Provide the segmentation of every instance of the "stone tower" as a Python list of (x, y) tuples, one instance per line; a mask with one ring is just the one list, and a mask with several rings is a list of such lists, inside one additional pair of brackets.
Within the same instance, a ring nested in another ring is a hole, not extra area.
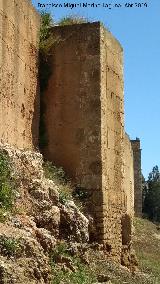
[(142, 216), (142, 182), (141, 165), (141, 154), (140, 143), (140, 139), (138, 138), (135, 139), (137, 140), (131, 140), (132, 148), (133, 152), (134, 176), (134, 203), (135, 215), (138, 216)]
[[(117, 40), (98, 22), (58, 27), (53, 27), (53, 35), (55, 38), (55, 44), (52, 57), (52, 74), (44, 97), (45, 109), (45, 127), (48, 140), (48, 144), (43, 151), (46, 158), (59, 166), (63, 166), (65, 170), (73, 180), (75, 180), (81, 190), (86, 190), (90, 201), (89, 210), (94, 220), (96, 229), (90, 233), (91, 240), (96, 240), (107, 244), (108, 251), (116, 260), (120, 261), (122, 248), (122, 245), (129, 246), (131, 230), (131, 224), (126, 214), (126, 200), (123, 180), (124, 132), (123, 58), (123, 51), (121, 46)], [(126, 226), (128, 229), (123, 236)]]

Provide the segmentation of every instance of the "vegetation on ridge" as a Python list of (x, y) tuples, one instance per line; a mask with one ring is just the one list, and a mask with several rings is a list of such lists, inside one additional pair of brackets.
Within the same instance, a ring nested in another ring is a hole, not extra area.
[(66, 16), (61, 19), (58, 23), (59, 26), (69, 25), (78, 24), (87, 23), (88, 21), (86, 18), (78, 15), (69, 15), (71, 16)]

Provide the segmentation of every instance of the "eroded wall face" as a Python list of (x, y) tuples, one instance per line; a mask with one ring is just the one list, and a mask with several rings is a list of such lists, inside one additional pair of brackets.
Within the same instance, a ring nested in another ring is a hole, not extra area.
[[(45, 157), (59, 166), (63, 166), (68, 175), (74, 179), (80, 188), (80, 190), (87, 190), (92, 201), (89, 206), (90, 213), (96, 215), (96, 209), (99, 213), (99, 207), (102, 203), (101, 176), (101, 113), (100, 90), (100, 30), (99, 23), (87, 24), (59, 27), (53, 28), (53, 37), (55, 37), (55, 46), (53, 51), (52, 64), (52, 73), (44, 99), (44, 107), (45, 127), (47, 134), (48, 145), (43, 150)], [(99, 238), (99, 228), (96, 233), (96, 237)]]
[[(91, 25), (86, 24), (82, 25), (78, 25), (59, 27), (53, 28), (53, 36), (56, 40), (52, 59), (52, 74), (49, 80), (49, 84), (44, 96), (45, 104), (44, 108), (45, 114), (45, 126), (47, 134), (47, 145), (44, 150), (46, 157), (51, 160), (54, 160), (56, 164), (64, 166), (70, 176), (77, 179), (82, 184), (92, 187), (90, 178), (95, 171), (99, 175), (101, 167), (99, 163), (101, 158), (100, 155), (100, 125), (101, 121), (100, 112), (100, 79), (99, 34), (99, 26), (95, 24)], [(96, 185), (96, 178), (92, 184)]]
[(134, 205), (135, 215), (138, 216), (142, 216), (142, 181), (141, 164), (141, 152), (140, 145), (140, 141), (138, 138), (135, 140), (131, 140), (132, 148), (133, 152), (134, 168)]
[(121, 255), (122, 241), (122, 216), (125, 211), (125, 196), (123, 184), (124, 175), (123, 171), (124, 159), (123, 153), (124, 149), (124, 113), (123, 90), (123, 52), (119, 43), (112, 36), (109, 32), (102, 28), (101, 29), (101, 140), (102, 172), (103, 209), (104, 219), (104, 233), (103, 238), (111, 246), (111, 255), (116, 259)]
[(12, 145), (22, 148), (31, 148), (38, 145), (38, 100), (37, 77), (37, 48), (39, 24), (39, 16), (32, 6), (31, 1), (25, 0), (1, 0), (0, 3), (0, 123), (0, 141)]
[(128, 135), (126, 134), (125, 133), (124, 148), (124, 188), (126, 200), (126, 209), (127, 213), (131, 216), (134, 216), (134, 176), (133, 159), (133, 155), (132, 146)]
[(120, 44), (115, 40), (111, 34), (103, 29), (99, 23), (93, 23), (53, 28), (53, 34), (56, 40), (52, 58), (52, 74), (44, 98), (44, 111), (45, 125), (48, 141), (48, 145), (43, 149), (45, 157), (59, 166), (63, 166), (65, 170), (76, 182), (81, 190), (86, 190), (89, 194), (86, 199), (89, 213), (93, 216), (95, 227), (95, 231), (91, 229), (90, 240), (99, 241), (105, 243), (108, 254), (116, 260), (121, 261), (122, 245), (129, 245), (130, 239), (131, 225), (130, 218), (127, 214), (127, 210), (126, 197), (124, 185), (124, 123), (123, 119), (124, 115), (123, 110), (123, 54)]

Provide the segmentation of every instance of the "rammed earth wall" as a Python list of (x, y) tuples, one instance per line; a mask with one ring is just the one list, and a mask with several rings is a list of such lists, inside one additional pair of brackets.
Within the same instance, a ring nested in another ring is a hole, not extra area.
[[(141, 161), (139, 140), (132, 141), (132, 148), (129, 138), (124, 131), (124, 99), (123, 76), (123, 51), (120, 44), (100, 23), (96, 22), (58, 27), (53, 27), (53, 35), (55, 43), (50, 61), (52, 72), (44, 97), (43, 114), (45, 128), (47, 139), (47, 145), (43, 150), (45, 158), (53, 162), (58, 166), (63, 166), (68, 175), (76, 182), (78, 190), (87, 192), (86, 202), (89, 214), (93, 217), (93, 223), (90, 227), (90, 241), (104, 242), (109, 255), (117, 261), (122, 261), (123, 252), (130, 251), (132, 228), (132, 217), (134, 213), (134, 199), (136, 206), (136, 213), (141, 212), (141, 176), (140, 165)], [(39, 96), (37, 79), (38, 43), (38, 36), (40, 21), (39, 16), (28, 0), (0, 0), (0, 142), (7, 143), (18, 148), (33, 148), (38, 146), (39, 136), (38, 130), (39, 126)], [(133, 177), (133, 154), (134, 156), (134, 179)], [(136, 193), (134, 198), (134, 180)]]
[(138, 138), (135, 140), (131, 140), (132, 147), (134, 160), (134, 196), (135, 211), (135, 215), (141, 217), (142, 215), (142, 181), (141, 164), (141, 154), (140, 141)]
[(38, 34), (40, 21), (40, 17), (33, 7), (30, 0), (0, 0), (0, 141), (22, 148), (31, 148), (38, 145), (38, 121), (39, 103), (37, 81), (37, 60)]
[[(110, 254), (116, 259), (120, 260), (122, 245), (122, 224), (127, 213), (127, 195), (130, 189), (125, 188), (125, 180), (130, 173), (128, 169), (124, 175), (125, 160), (124, 145), (125, 145), (124, 134), (124, 115), (123, 72), (123, 51), (121, 46), (117, 40), (98, 22), (94, 23), (83, 24), (53, 28), (53, 36), (56, 40), (52, 58), (52, 74), (45, 95), (45, 125), (47, 134), (48, 144), (44, 150), (45, 157), (60, 166), (63, 166), (66, 171), (76, 182), (81, 190), (87, 190), (90, 201), (89, 210), (94, 219), (96, 230), (90, 234), (91, 240), (96, 240), (106, 243)], [(130, 238), (128, 238), (124, 245), (129, 245)], [(130, 221), (128, 226), (132, 227)]]
[(129, 137), (125, 132), (125, 137), (124, 152), (125, 156), (124, 165), (124, 188), (126, 196), (126, 205), (127, 213), (132, 216), (134, 216), (134, 174), (133, 159), (133, 154), (131, 142)]

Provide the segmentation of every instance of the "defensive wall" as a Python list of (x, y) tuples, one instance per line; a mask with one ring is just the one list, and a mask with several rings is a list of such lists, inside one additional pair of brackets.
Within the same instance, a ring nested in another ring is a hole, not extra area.
[(40, 21), (40, 17), (33, 7), (30, 1), (26, 0), (0, 0), (0, 141), (22, 148), (31, 148), (38, 145), (38, 120), (39, 104), (37, 78), (38, 40), (38, 34)]
[(135, 215), (141, 217), (142, 215), (142, 181), (141, 164), (141, 156), (140, 139), (138, 138), (135, 139), (137, 140), (131, 140), (132, 147), (133, 153), (134, 175), (134, 193)]
[(125, 140), (124, 147), (124, 189), (126, 196), (126, 209), (127, 213), (131, 216), (134, 216), (134, 185), (136, 177), (136, 175), (134, 180), (134, 170), (133, 159), (134, 161), (132, 146), (129, 136), (125, 133), (125, 137), (124, 142)]
[[(128, 203), (133, 201), (133, 182), (132, 175), (133, 171), (128, 167), (133, 166), (130, 142), (127, 140), (126, 156), (129, 151), (129, 156), (126, 165), (124, 147), (125, 143), (124, 122), (123, 66), (123, 51), (121, 46), (117, 40), (98, 22), (91, 23), (53, 28), (53, 35), (57, 40), (53, 49), (52, 64), (52, 74), (44, 97), (45, 103), (45, 125), (48, 143), (44, 150), (44, 156), (49, 160), (54, 161), (58, 166), (63, 166), (66, 171), (76, 182), (81, 190), (87, 190), (90, 199), (89, 210), (94, 219), (96, 228), (95, 233), (91, 232), (91, 240), (96, 240), (105, 242), (108, 246), (111, 255), (116, 258), (121, 255), (122, 241), (122, 222), (123, 216), (131, 211), (134, 207)], [(126, 245), (130, 243), (126, 241)]]
[[(53, 28), (53, 37), (56, 39), (51, 58), (52, 72), (44, 97), (45, 108), (44, 113), (45, 130), (47, 135), (47, 144), (43, 151), (45, 158), (53, 162), (58, 166), (63, 166), (68, 175), (75, 181), (79, 189), (88, 193), (88, 211), (92, 215), (94, 223), (90, 233), (90, 241), (97, 241), (105, 243), (109, 254), (116, 260), (120, 261), (123, 247), (130, 247), (132, 228), (132, 217), (134, 213), (134, 201), (138, 203), (138, 194), (134, 197), (134, 180), (139, 174), (138, 193), (140, 182), (140, 152), (137, 147), (137, 142), (132, 141), (132, 149), (129, 139), (124, 130), (124, 100), (123, 77), (123, 50), (119, 43), (100, 23), (96, 22)], [(39, 134), (39, 95), (37, 67), (38, 53), (38, 35), (40, 22), (39, 16), (32, 6), (30, 1), (24, 0), (1, 0), (0, 5), (0, 128), (0, 141), (21, 148), (34, 148), (38, 146)], [(133, 179), (133, 153), (134, 155), (134, 175)]]

